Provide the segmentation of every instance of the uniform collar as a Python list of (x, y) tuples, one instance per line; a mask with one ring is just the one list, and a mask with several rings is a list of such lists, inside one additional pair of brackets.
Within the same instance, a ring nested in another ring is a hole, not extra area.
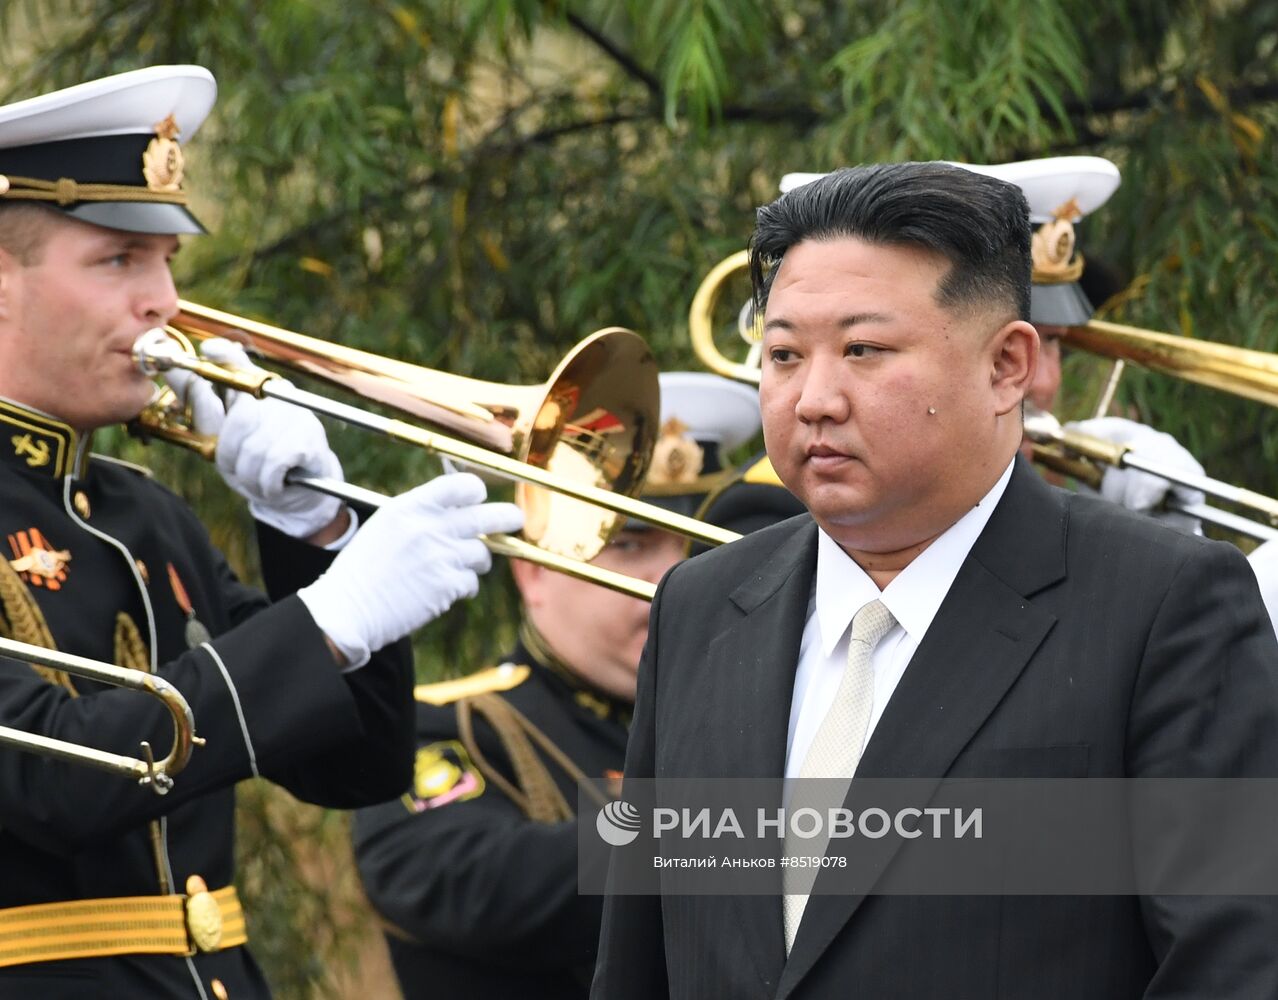
[(82, 476), (87, 461), (89, 438), (79, 434), (69, 425), (48, 414), (0, 396), (0, 463), (29, 475), (58, 479), (71, 475)]
[(633, 705), (600, 690), (587, 682), (557, 657), (537, 630), (525, 619), (520, 626), (519, 645), (516, 651), (516, 662), (523, 662), (523, 657), (550, 676), (550, 680), (565, 689), (574, 702), (583, 709), (602, 720), (614, 719), (628, 727), (633, 713)]

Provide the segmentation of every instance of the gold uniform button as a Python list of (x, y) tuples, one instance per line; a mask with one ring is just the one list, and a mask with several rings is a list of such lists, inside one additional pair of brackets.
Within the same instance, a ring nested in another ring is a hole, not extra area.
[(86, 494), (82, 491), (78, 491), (74, 494), (73, 501), (73, 505), (78, 514), (84, 519), (88, 519), (91, 514), (91, 509), (89, 501)]
[(149, 572), (145, 563), (140, 559), (135, 559), (135, 566), (144, 584), (149, 584)]
[(228, 1000), (229, 994), (221, 980), (216, 978), (211, 981), (212, 993), (217, 1000)]

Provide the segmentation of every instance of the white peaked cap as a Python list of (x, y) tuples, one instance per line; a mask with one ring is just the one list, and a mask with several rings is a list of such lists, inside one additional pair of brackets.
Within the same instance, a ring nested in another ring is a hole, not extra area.
[(729, 451), (751, 440), (760, 431), (761, 419), (757, 390), (741, 383), (714, 374), (701, 372), (662, 372), (659, 376), (661, 395), (661, 422), (664, 426), (673, 417), (688, 427), (687, 435), (699, 442), (718, 444), (723, 451)]
[[(1013, 183), (1022, 188), (1029, 205), (1031, 223), (1039, 224), (1055, 219), (1055, 211), (1073, 200), (1078, 210), (1068, 221), (1075, 222), (1104, 205), (1121, 183), (1121, 175), (1117, 166), (1105, 158), (1093, 156), (1061, 156), (991, 165), (971, 164), (949, 161), (952, 165)], [(788, 173), (780, 181), (780, 192), (785, 193), (828, 175), (824, 173)]]
[(957, 163), (953, 165), (1016, 184), (1021, 188), (1029, 205), (1031, 223), (1040, 224), (1053, 221), (1056, 211), (1072, 202), (1077, 210), (1068, 217), (1069, 222), (1076, 222), (1105, 204), (1122, 182), (1118, 166), (1107, 159), (1094, 156), (1062, 156), (992, 165)]
[(155, 124), (171, 114), (177, 122), (183, 142), (191, 138), (210, 113), (216, 99), (217, 85), (210, 71), (197, 65), (149, 67), (104, 78), (0, 107), (0, 149), (54, 141), (112, 135), (153, 133)]
[(185, 159), (181, 144), (189, 140), (208, 116), (217, 96), (216, 82), (209, 71), (196, 65), (151, 67), (108, 77), (0, 107), (0, 200), (42, 203), (88, 223), (134, 232), (178, 234), (205, 231), (187, 209), (187, 195), (183, 186)]

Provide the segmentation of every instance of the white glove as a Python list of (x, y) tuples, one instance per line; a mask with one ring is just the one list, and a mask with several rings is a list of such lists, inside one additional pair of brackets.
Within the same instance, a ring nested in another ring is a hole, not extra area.
[[(1171, 483), (1159, 477), (1133, 469), (1111, 467), (1105, 471), (1100, 490), (1102, 496), (1131, 510), (1149, 513), (1165, 523), (1191, 533), (1202, 534), (1198, 519), (1177, 512), (1156, 510), (1168, 493), (1183, 503), (1193, 504), (1204, 503), (1203, 492)], [(1165, 466), (1170, 470), (1203, 475), (1205, 470), (1194, 457), (1170, 435), (1134, 421), (1117, 417), (1105, 417), (1066, 424), (1065, 429), (1130, 447), (1133, 454)]]
[(1271, 540), (1258, 547), (1247, 557), (1257, 578), (1263, 599), (1271, 620), (1278, 629), (1278, 540)]
[[(230, 391), (225, 407), (208, 381), (186, 371), (174, 368), (165, 374), (166, 380), (191, 409), (196, 432), (217, 435), (216, 464), (227, 484), (247, 500), (253, 517), (293, 537), (306, 538), (330, 524), (342, 509), (340, 500), (300, 486), (287, 486), (283, 479), (289, 470), (299, 468), (312, 475), (342, 480), (341, 462), (329, 447), (324, 429), (316, 416), (302, 407), (271, 399), (259, 400), (245, 393)], [(248, 371), (257, 369), (239, 344), (218, 337), (204, 342), (201, 353), (208, 359), (229, 368)]]
[(370, 654), (442, 615), (457, 599), (473, 597), (478, 591), (478, 577), (491, 567), (491, 555), (477, 535), (520, 530), (524, 514), (511, 503), (485, 503), (486, 489), (480, 478), (468, 473), (445, 474), (389, 501), (368, 520), (320, 578), (298, 592), (316, 623), (353, 666), (363, 665)]

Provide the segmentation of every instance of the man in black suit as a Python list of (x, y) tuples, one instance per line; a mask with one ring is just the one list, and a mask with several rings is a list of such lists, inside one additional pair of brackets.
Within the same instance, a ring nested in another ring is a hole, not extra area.
[[(838, 707), (852, 755), (827, 776), (867, 778), (1271, 777), (1278, 773), (1278, 648), (1245, 559), (1231, 546), (1180, 534), (1115, 506), (1048, 487), (1019, 458), (1021, 404), (1034, 378), (1039, 338), (1029, 323), (1030, 237), (1025, 198), (1010, 184), (938, 163), (847, 169), (790, 193), (760, 211), (751, 254), (758, 306), (766, 312), (761, 400), (767, 449), (781, 479), (811, 511), (673, 569), (654, 601), (625, 772), (626, 779), (807, 777), (814, 759), (831, 757), (827, 708)], [(1278, 995), (1278, 916), (1270, 899), (1172, 896), (905, 896), (821, 894), (822, 874), (804, 908), (781, 896), (612, 896), (607, 900), (594, 993), (596, 997), (823, 997), (996, 998), (1272, 997)], [(886, 627), (849, 655), (850, 633), (872, 605)], [(844, 697), (855, 663), (861, 692), (854, 711)]]

